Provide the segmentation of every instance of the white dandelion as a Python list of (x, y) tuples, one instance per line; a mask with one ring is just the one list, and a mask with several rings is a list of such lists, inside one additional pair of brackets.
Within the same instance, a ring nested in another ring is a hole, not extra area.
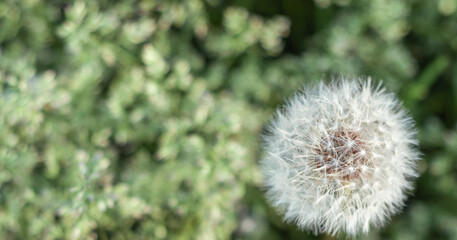
[(284, 213), (284, 221), (295, 222), (300, 228), (312, 231), (316, 234), (321, 233), (336, 235), (342, 232), (353, 236), (361, 232), (367, 233), (371, 227), (380, 227), (395, 213), (401, 209), (407, 197), (407, 192), (412, 190), (414, 179), (418, 176), (416, 165), (420, 155), (416, 147), (418, 143), (415, 137), (414, 123), (393, 94), (387, 92), (380, 85), (372, 86), (370, 79), (356, 81), (342, 78), (327, 85), (322, 83), (314, 88), (303, 90), (290, 99), (282, 109), (278, 110), (268, 132), (264, 137), (266, 154), (261, 161), (267, 192), (267, 199)]

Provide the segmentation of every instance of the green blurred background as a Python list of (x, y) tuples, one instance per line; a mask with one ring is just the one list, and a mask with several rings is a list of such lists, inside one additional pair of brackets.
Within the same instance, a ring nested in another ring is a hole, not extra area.
[(368, 75), (383, 81), (386, 87), (397, 94), (416, 120), (424, 159), (419, 166), (421, 176), (403, 212), (397, 215), (382, 229), (373, 231), (360, 239), (457, 239), (457, 0), (359, 0), (241, 0), (233, 1), (211, 0), (137, 0), (127, 1), (1, 0), (0, 9), (0, 239), (329, 239), (326, 235), (316, 236), (300, 231), (292, 224), (283, 223), (280, 216), (265, 201), (258, 164), (260, 154), (260, 135), (277, 107), (303, 85), (341, 74), (349, 76)]

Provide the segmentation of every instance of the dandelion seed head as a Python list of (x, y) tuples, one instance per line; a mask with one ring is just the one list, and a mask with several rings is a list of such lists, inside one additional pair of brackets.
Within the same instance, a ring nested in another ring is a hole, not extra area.
[(407, 192), (412, 190), (414, 180), (417, 176), (416, 164), (419, 159), (419, 153), (416, 148), (417, 142), (415, 138), (414, 123), (393, 94), (389, 93), (379, 85), (373, 86), (371, 79), (352, 80), (341, 78), (327, 85), (323, 83), (315, 87), (303, 90), (291, 98), (282, 109), (278, 110), (274, 119), (270, 124), (268, 133), (264, 135), (266, 155), (261, 160), (268, 200), (282, 212), (286, 221), (294, 222), (301, 228), (315, 232), (334, 235), (344, 232), (350, 235), (355, 235), (361, 232), (367, 233), (371, 227), (380, 227), (395, 213), (401, 209), (406, 199)]

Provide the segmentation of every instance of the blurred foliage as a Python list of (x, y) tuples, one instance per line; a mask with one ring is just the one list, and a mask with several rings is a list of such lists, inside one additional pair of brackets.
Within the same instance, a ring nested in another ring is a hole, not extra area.
[(3, 0), (0, 4), (0, 233), (2, 239), (324, 239), (329, 236), (313, 236), (281, 221), (281, 217), (265, 203), (258, 165), (260, 140), (259, 135), (276, 107), (301, 86), (336, 74), (373, 76), (399, 95), (416, 120), (424, 158), (420, 166), (421, 176), (405, 210), (383, 229), (375, 230), (363, 239), (457, 239), (457, 1), (395, 0), (317, 0), (313, 1), (291, 0), (197, 0), (75, 1)]

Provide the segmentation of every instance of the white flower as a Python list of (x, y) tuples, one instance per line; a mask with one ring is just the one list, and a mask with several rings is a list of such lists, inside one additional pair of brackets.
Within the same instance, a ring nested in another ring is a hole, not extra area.
[(294, 222), (301, 228), (313, 231), (317, 234), (323, 232), (334, 235), (344, 232), (353, 236), (361, 232), (368, 233), (370, 226), (380, 227), (395, 213), (399, 211), (407, 198), (406, 193), (412, 190), (414, 180), (418, 175), (415, 167), (420, 155), (416, 147), (418, 143), (415, 137), (414, 122), (403, 109), (394, 95), (385, 91), (380, 85), (372, 86), (370, 79), (356, 81), (342, 78), (327, 85), (322, 83), (315, 88), (305, 89), (290, 99), (284, 107), (277, 111), (275, 119), (271, 123), (268, 134), (264, 136), (265, 144), (264, 149), (266, 153), (261, 162), (267, 190), (267, 199), (284, 213), (284, 220)]

